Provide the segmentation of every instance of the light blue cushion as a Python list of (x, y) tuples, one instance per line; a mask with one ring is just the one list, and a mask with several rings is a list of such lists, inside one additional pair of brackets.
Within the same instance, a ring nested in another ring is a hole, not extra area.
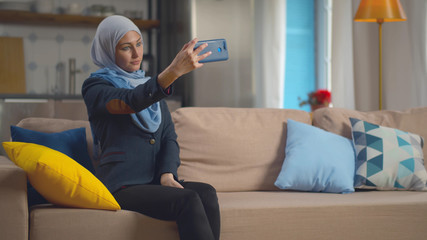
[(427, 174), (424, 164), (422, 146), (423, 148), (423, 140), (419, 135), (395, 129), (374, 124), (359, 119), (351, 118), (352, 131), (353, 139), (357, 157), (356, 164), (355, 187), (360, 188), (368, 188), (380, 190), (426, 190)]
[(352, 142), (350, 139), (328, 132), (316, 127), (288, 119), (287, 128), (286, 156), (280, 173), (275, 183), (278, 188), (292, 190), (316, 192), (341, 193), (350, 193), (354, 191), (355, 154)]

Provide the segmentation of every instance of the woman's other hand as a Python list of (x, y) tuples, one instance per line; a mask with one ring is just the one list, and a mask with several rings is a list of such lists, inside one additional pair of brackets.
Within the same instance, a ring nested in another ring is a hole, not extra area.
[(198, 56), (201, 51), (207, 47), (206, 43), (201, 45), (196, 49), (194, 49), (195, 45), (199, 40), (196, 38), (191, 41), (185, 44), (172, 62), (164, 71), (160, 73), (158, 77), (158, 81), (161, 87), (165, 89), (171, 85), (176, 79), (185, 74), (203, 66), (199, 61), (204, 59), (210, 55), (212, 55), (210, 51), (202, 55)]
[(183, 187), (180, 183), (175, 180), (172, 173), (165, 173), (161, 175), (161, 177), (160, 181), (161, 185), (166, 186), (179, 188), (183, 188)]

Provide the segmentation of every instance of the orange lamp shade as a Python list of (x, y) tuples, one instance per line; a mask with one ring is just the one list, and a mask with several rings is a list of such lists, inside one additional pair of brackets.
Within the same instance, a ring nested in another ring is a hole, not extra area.
[(406, 21), (406, 15), (403, 9), (399, 0), (361, 0), (359, 7), (355, 16), (354, 21), (363, 22), (379, 22), (377, 21), (385, 22)]

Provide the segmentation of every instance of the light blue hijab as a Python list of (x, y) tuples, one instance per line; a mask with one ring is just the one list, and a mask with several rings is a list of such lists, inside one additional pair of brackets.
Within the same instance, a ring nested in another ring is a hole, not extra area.
[[(127, 72), (115, 64), (115, 47), (123, 36), (130, 31), (135, 31), (142, 37), (141, 33), (137, 26), (129, 19), (125, 17), (117, 15), (106, 17), (99, 25), (92, 44), (91, 52), (91, 56), (94, 63), (101, 68), (97, 71), (91, 74), (91, 77), (96, 77), (104, 79), (112, 83), (117, 88), (121, 88), (132, 89), (139, 85), (147, 82), (151, 78), (145, 76), (145, 72), (141, 70), (133, 72)], [(130, 114), (133, 121), (138, 127), (147, 132), (154, 133), (158, 128), (161, 122), (161, 111), (159, 102), (157, 102), (147, 108), (137, 113)]]

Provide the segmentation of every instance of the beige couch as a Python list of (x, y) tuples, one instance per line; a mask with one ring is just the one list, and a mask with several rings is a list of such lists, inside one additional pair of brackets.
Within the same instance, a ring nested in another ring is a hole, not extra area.
[[(173, 115), (181, 151), (182, 166), (178, 169), (180, 177), (188, 181), (201, 181), (210, 183), (217, 189), (221, 210), (222, 227), (221, 232), (221, 239), (299, 239), (427, 239), (427, 192), (401, 191), (359, 191), (349, 194), (314, 193), (285, 191), (277, 189), (274, 184), (283, 163), (286, 140), (286, 123), (288, 118), (301, 122), (314, 125), (329, 131), (351, 138), (348, 117), (355, 117), (375, 123), (416, 133), (427, 139), (427, 129), (424, 124), (427, 117), (427, 108), (417, 108), (402, 112), (394, 111), (363, 112), (332, 108), (316, 110), (312, 116), (304, 111), (278, 109), (198, 108), (183, 108), (175, 111)], [(65, 208), (60, 206), (40, 205), (29, 210), (26, 201), (26, 177), (24, 172), (5, 157), (0, 157), (0, 239), (62, 240), (151, 239), (178, 239), (176, 223), (156, 220), (141, 214), (124, 210), (114, 211)], [(92, 146), (88, 122), (66, 120), (29, 118), (21, 121), (18, 125), (25, 128), (47, 132), (60, 131), (83, 126), (87, 128), (88, 145)], [(427, 151), (424, 146), (424, 156)]]

